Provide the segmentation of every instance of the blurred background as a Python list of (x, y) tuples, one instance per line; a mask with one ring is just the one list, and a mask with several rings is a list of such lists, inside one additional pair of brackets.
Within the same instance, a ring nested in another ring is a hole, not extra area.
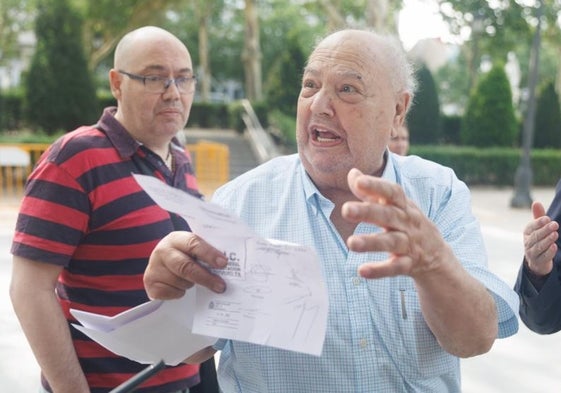
[[(521, 231), (531, 214), (528, 208), (534, 199), (549, 204), (561, 172), (561, 112), (559, 94), (561, 87), (561, 0), (119, 0), (0, 0), (0, 290), (0, 386), (7, 391), (35, 392), (38, 388), (37, 367), (12, 311), (7, 292), (11, 268), (9, 246), (24, 181), (38, 157), (56, 137), (83, 124), (95, 123), (103, 107), (115, 104), (107, 80), (115, 45), (126, 32), (146, 24), (166, 28), (185, 42), (191, 53), (198, 81), (196, 98), (185, 133), (185, 145), (192, 153), (201, 188), (208, 197), (221, 184), (274, 155), (295, 152), (295, 115), (302, 68), (315, 42), (326, 33), (344, 27), (366, 28), (397, 35), (416, 68), (419, 88), (407, 120), (411, 143), (410, 152), (451, 167), (473, 192), (474, 212), (479, 217), (489, 252), (491, 269), (512, 285), (523, 253)], [(498, 342), (489, 354), (462, 362), (464, 393), (551, 393), (561, 391), (561, 339), (557, 336), (538, 336), (522, 326), (519, 335)]]

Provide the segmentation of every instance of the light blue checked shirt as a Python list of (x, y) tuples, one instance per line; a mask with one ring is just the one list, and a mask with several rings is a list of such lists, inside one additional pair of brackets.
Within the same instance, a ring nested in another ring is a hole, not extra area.
[[(213, 201), (236, 213), (261, 236), (313, 246), (319, 255), (329, 294), (329, 311), (327, 331), (322, 355), (318, 357), (238, 341), (220, 340), (215, 347), (222, 350), (218, 372), (221, 389), (225, 392), (263, 393), (270, 392), (389, 392), (461, 392), (459, 359), (445, 352), (439, 345), (423, 319), (413, 280), (405, 276), (375, 280), (367, 280), (357, 276), (357, 267), (364, 262), (386, 260), (387, 253), (351, 253), (329, 219), (334, 204), (322, 196), (306, 174), (297, 155), (290, 155), (274, 159), (235, 179), (215, 192)], [(438, 227), (467, 271), (483, 283), (494, 296), (499, 316), (499, 337), (508, 337), (518, 330), (518, 298), (512, 289), (488, 270), (485, 248), (479, 225), (471, 212), (469, 191), (465, 184), (457, 179), (452, 170), (415, 156), (401, 157), (388, 153), (388, 161), (382, 177), (402, 186), (406, 193)], [(361, 223), (354, 233), (370, 233), (382, 231), (377, 226)]]

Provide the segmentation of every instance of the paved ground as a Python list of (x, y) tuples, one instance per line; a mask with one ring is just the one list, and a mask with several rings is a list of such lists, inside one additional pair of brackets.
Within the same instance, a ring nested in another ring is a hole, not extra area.
[[(561, 334), (552, 336), (538, 336), (521, 325), (520, 332), (513, 337), (498, 341), (488, 354), (463, 361), (463, 393), (552, 393), (561, 391), (561, 362), (559, 358), (561, 351)], [(5, 392), (36, 392), (38, 386), (37, 367), (13, 313), (8, 296), (8, 289), (11, 266), (9, 248), (18, 201), (2, 199), (0, 203), (0, 291), (4, 295), (0, 297), (0, 391)], [(514, 283), (522, 252), (522, 228), (530, 217), (530, 211), (526, 209), (510, 209), (509, 204), (514, 192), (510, 189), (483, 189), (477, 188), (473, 190), (473, 207), (475, 214), (480, 218), (490, 258), (490, 268), (510, 284)], [(547, 206), (553, 197), (553, 189), (537, 189), (532, 192), (533, 199), (543, 201)]]

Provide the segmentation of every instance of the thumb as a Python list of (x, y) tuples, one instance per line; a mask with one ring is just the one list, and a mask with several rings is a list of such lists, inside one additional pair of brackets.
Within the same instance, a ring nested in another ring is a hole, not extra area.
[(534, 219), (536, 219), (545, 215), (545, 209), (542, 203), (538, 202), (534, 202), (533, 204), (532, 202), (532, 211)]

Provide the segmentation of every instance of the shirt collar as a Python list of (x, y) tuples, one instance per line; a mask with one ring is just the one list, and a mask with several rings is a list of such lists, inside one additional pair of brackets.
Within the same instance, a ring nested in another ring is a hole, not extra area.
[[(311, 208), (316, 216), (321, 208), (333, 208), (333, 203), (323, 196), (319, 191), (305, 170), (304, 166), (300, 162), (300, 168), (302, 183), (304, 190), (306, 201)], [(385, 166), (381, 176), (382, 178), (394, 183), (397, 181), (395, 162), (394, 163), (395, 157), (388, 149), (384, 152), (385, 158)]]
[[(98, 128), (105, 132), (110, 141), (118, 152), (121, 158), (131, 158), (142, 144), (133, 138), (125, 128), (115, 117), (117, 107), (108, 107), (105, 108), (101, 117), (97, 124)], [(182, 165), (186, 163), (190, 163), (190, 157), (182, 153), (186, 150), (184, 148), (175, 136), (172, 140), (172, 152), (177, 166)], [(174, 151), (178, 151), (182, 154), (175, 154)]]
[(98, 128), (105, 132), (108, 138), (119, 153), (122, 158), (129, 158), (135, 153), (140, 145), (140, 143), (133, 138), (119, 121), (114, 116), (117, 110), (117, 107), (109, 107), (104, 109), (103, 113), (97, 125)]

